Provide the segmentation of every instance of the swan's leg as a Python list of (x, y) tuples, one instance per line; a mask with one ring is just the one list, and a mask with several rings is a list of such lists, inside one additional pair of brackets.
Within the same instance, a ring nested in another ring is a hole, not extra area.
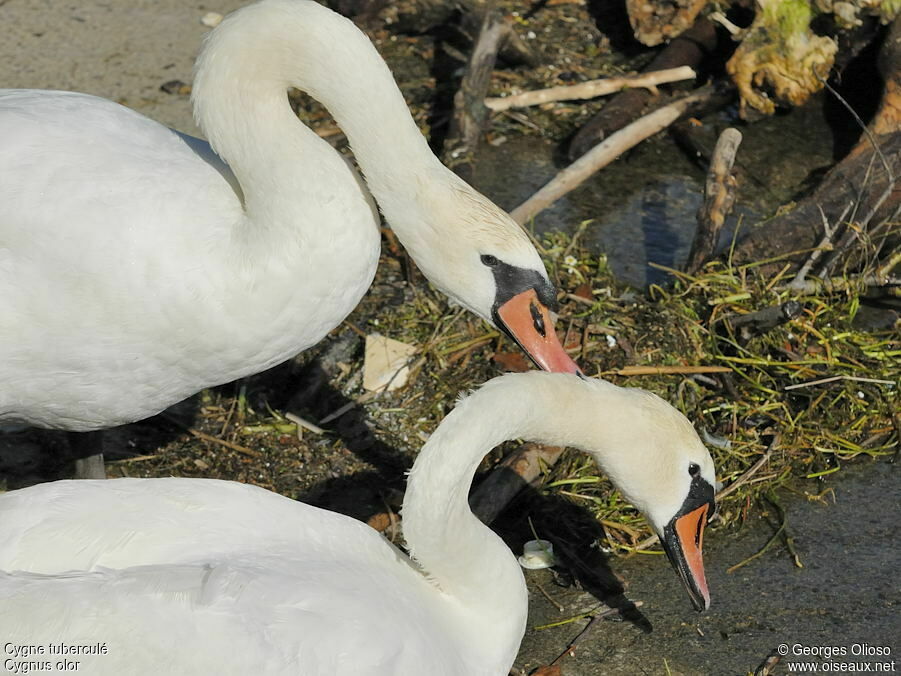
[(101, 430), (92, 432), (73, 432), (68, 434), (71, 456), (75, 462), (74, 479), (105, 479), (106, 475), (102, 451), (103, 447), (103, 434)]

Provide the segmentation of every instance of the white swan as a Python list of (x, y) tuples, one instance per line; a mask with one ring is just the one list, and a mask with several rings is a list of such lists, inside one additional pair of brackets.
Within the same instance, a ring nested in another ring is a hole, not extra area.
[(457, 404), (424, 446), (410, 473), (403, 509), (404, 532), (415, 564), (366, 525), (247, 485), (204, 479), (122, 479), (106, 481), (66, 481), (40, 485), (0, 495), (0, 637), (14, 645), (105, 642), (109, 653), (84, 659), (85, 674), (275, 674), (434, 675), (507, 674), (524, 633), (528, 593), (517, 561), (501, 539), (474, 517), (466, 501), (470, 484), (483, 455), (502, 440), (519, 437), (580, 448), (594, 456), (606, 474), (647, 518), (663, 541), (698, 610), (709, 603), (701, 555), (702, 531), (713, 510), (714, 467), (709, 454), (686, 418), (655, 395), (573, 375), (535, 372), (497, 377)]
[(195, 115), (221, 162), (204, 142), (177, 133), (111, 101), (76, 93), (29, 90), (0, 90), (0, 410), (0, 420), (83, 432), (144, 419), (204, 388), (264, 370), (315, 344), (353, 309), (371, 283), (379, 256), (378, 219), (356, 174), (334, 149), (296, 119), (287, 102), (286, 89), (298, 86), (325, 104), (347, 135), (368, 186), (392, 227), (426, 276), (447, 295), (511, 335), (542, 368), (577, 371), (557, 340), (548, 310), (556, 296), (534, 246), (506, 214), (439, 163), (416, 126), (389, 71), (369, 40), (348, 20), (309, 0), (265, 0), (231, 14), (208, 37), (197, 62), (193, 93)]

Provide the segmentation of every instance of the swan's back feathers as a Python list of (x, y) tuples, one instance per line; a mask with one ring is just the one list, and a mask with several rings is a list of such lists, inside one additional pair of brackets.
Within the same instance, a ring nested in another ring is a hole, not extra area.
[(233, 174), (204, 141), (179, 134), (122, 106), (97, 97), (67, 92), (0, 90), (0, 265), (0, 316), (10, 318), (0, 326), (0, 420), (73, 430), (99, 429), (148, 417), (201, 389), (266, 369), (317, 342), (356, 305), (372, 278), (378, 258), (377, 219), (357, 179), (340, 156), (295, 120), (292, 125), (309, 146), (286, 141), (278, 148), (283, 200), (264, 200), (269, 206), (290, 202), (287, 215), (251, 224)]
[(342, 543), (357, 541), (373, 551), (389, 548), (378, 533), (356, 520), (294, 501), (258, 487), (226, 481), (170, 478), (149, 480), (63, 481), (38, 485), (0, 496), (0, 520), (4, 525), (5, 546), (0, 550), (0, 569), (48, 573), (91, 569), (95, 567), (122, 568), (137, 565), (191, 563), (213, 561), (249, 553), (260, 556), (291, 552), (340, 549)]
[[(229, 240), (228, 232), (242, 217), (240, 199), (229, 184), (221, 167), (198, 154), (176, 133), (120, 105), (92, 96), (62, 92), (14, 90), (0, 92), (0, 178), (0, 316), (11, 318), (0, 325), (0, 421), (9, 419), (81, 430), (78, 421), (96, 414), (108, 426), (147, 416), (171, 403), (172, 391), (194, 391), (163, 370), (157, 392), (143, 391), (141, 373), (173, 359), (197, 328), (182, 322), (178, 308), (214, 297), (222, 282), (216, 267)], [(128, 402), (143, 409), (144, 416), (123, 410), (120, 418), (107, 412), (107, 408), (122, 409)], [(109, 382), (76, 377), (85, 372), (106, 373)], [(207, 315), (199, 312), (194, 321), (203, 322)], [(136, 390), (123, 397), (130, 384)], [(208, 329), (198, 335), (216, 335)]]
[[(224, 165), (211, 155), (196, 151), (178, 133), (128, 108), (102, 98), (78, 93), (35, 90), (0, 90), (0, 129), (5, 143), (0, 158), (4, 200), (0, 207), (0, 226), (11, 249), (66, 254), (62, 262), (70, 265), (91, 262), (72, 260), (72, 250), (48, 246), (47, 238), (70, 238), (77, 251), (84, 249), (84, 237), (103, 227), (106, 237), (155, 237), (174, 236), (181, 231), (203, 232), (207, 225), (220, 224), (220, 233), (203, 233), (210, 239), (223, 233), (241, 217), (240, 200), (223, 175)], [(109, 226), (110, 222), (119, 224), (122, 236)], [(52, 196), (50, 203), (42, 203), (41, 197)], [(216, 220), (223, 215), (231, 216), (231, 221)], [(205, 142), (195, 140), (199, 151)], [(146, 218), (152, 227), (141, 227)]]
[[(5, 640), (18, 644), (78, 643), (107, 645), (107, 654), (80, 658), (85, 673), (236, 674), (422, 674), (423, 664), (436, 664), (428, 673), (469, 674), (441, 630), (421, 605), (411, 604), (409, 590), (392, 589), (393, 578), (381, 579), (376, 568), (359, 587), (335, 588), (334, 581), (347, 578), (341, 568), (322, 569), (318, 574), (307, 564), (302, 571), (261, 569), (258, 564), (229, 564), (165, 565), (43, 576), (21, 573), (0, 573), (0, 628)], [(73, 608), (83, 609), (77, 613), (60, 611)]]
[[(230, 663), (232, 673), (302, 673), (421, 674), (423, 663), (444, 665), (448, 673), (479, 673), (463, 665), (449, 620), (459, 612), (451, 599), (436, 608), (434, 587), (380, 534), (353, 519), (302, 504), (255, 487), (213, 480), (161, 479), (124, 479), (94, 482), (55, 482), (0, 496), (0, 521), (6, 543), (0, 560), (0, 633), (14, 642), (107, 642), (110, 653), (92, 658), (90, 673), (131, 673), (140, 661), (131, 648), (141, 643), (148, 657), (165, 655), (172, 663), (153, 667), (154, 673), (224, 673), (214, 668)], [(82, 613), (59, 612), (75, 607), (87, 609)]]
[[(159, 285), (158, 279), (178, 279), (195, 293), (204, 293), (197, 273), (184, 269), (184, 259), (170, 252), (214, 256), (228, 241), (227, 233), (242, 219), (241, 202), (223, 175), (221, 166), (194, 151), (179, 134), (127, 108), (101, 98), (66, 92), (0, 90), (0, 136), (4, 139), (0, 165), (0, 315), (14, 317), (16, 336), (5, 336), (9, 324), (0, 324), (0, 370), (16, 360), (16, 348), (32, 349), (57, 322), (64, 320), (76, 342), (95, 338), (82, 332), (82, 327), (106, 326), (110, 333), (139, 322), (128, 314), (128, 309), (149, 310), (134, 301), (146, 293), (146, 285), (174, 295), (179, 287)], [(32, 371), (38, 370), (34, 355), (28, 352)]]

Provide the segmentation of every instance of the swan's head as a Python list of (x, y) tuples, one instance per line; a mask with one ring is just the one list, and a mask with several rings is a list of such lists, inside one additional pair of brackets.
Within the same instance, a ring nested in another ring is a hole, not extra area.
[[(715, 511), (715, 472), (712, 458), (691, 424), (678, 410), (656, 395), (640, 389), (618, 387), (604, 380), (567, 375), (532, 372), (521, 374), (509, 374), (491, 381), (481, 389), (496, 392), (497, 404), (493, 406), (486, 400), (478, 405), (486, 419), (485, 428), (498, 428), (496, 434), (518, 437), (555, 445), (579, 448), (591, 455), (624, 497), (643, 513), (661, 540), (671, 563), (681, 578), (697, 611), (709, 607), (709, 595), (702, 558), (703, 530)], [(520, 410), (514, 428), (505, 430), (504, 420), (512, 420), (511, 410)]]
[(556, 307), (556, 291), (534, 246), (518, 224), (506, 213), (442, 166), (441, 175), (423, 179), (419, 187), (418, 209), (415, 218), (418, 222), (399, 236), (421, 270), (438, 289), (512, 338), (541, 369), (556, 372), (578, 373), (578, 367), (566, 353), (556, 335), (551, 313)]
[[(643, 513), (660, 539), (670, 561), (686, 588), (696, 610), (706, 610), (711, 603), (701, 554), (704, 528), (715, 512), (715, 471), (712, 458), (691, 424), (679, 411), (655, 394), (635, 388), (618, 388), (603, 381), (585, 379), (586, 384), (604, 396), (592, 414), (597, 442), (583, 441), (581, 447), (592, 455), (625, 497)], [(607, 399), (612, 387), (617, 393), (614, 400)]]

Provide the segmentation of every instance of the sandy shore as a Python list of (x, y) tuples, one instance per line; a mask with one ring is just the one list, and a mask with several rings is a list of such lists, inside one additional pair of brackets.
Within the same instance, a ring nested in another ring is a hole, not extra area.
[(247, 3), (242, 0), (219, 0), (211, 4), (173, 0), (81, 0), (71, 3), (54, 0), (7, 0), (0, 3), (0, 21), (5, 37), (0, 42), (0, 87), (56, 89), (79, 91), (115, 100), (167, 125), (188, 133), (199, 134), (193, 122), (188, 96), (161, 92), (160, 85), (172, 80), (191, 83), (193, 63), (204, 36), (210, 29), (200, 22), (207, 12), (227, 13)]

